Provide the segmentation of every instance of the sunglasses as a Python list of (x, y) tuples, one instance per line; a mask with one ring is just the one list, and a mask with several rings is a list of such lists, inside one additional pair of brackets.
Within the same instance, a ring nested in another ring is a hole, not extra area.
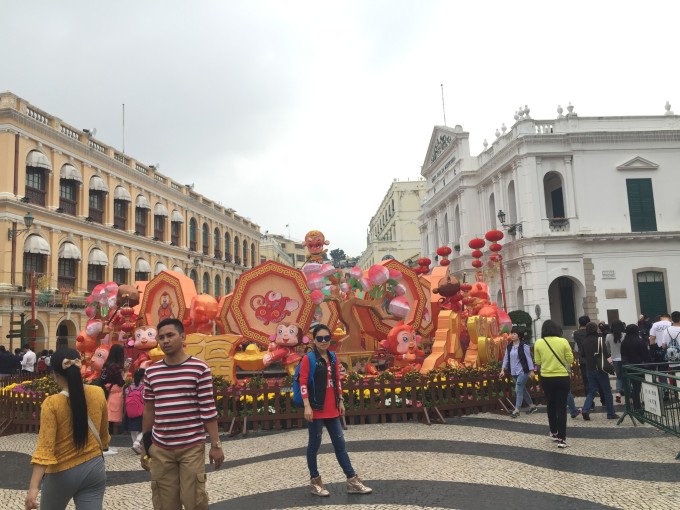
[(315, 337), (315, 340), (319, 342), (329, 342), (331, 339), (331, 335), (326, 335), (324, 336), (320, 335)]

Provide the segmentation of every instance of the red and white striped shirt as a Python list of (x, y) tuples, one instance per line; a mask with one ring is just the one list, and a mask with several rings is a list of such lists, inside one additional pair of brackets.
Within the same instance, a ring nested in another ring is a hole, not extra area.
[(155, 416), (152, 431), (153, 443), (164, 448), (183, 448), (206, 442), (204, 423), (218, 417), (213, 392), (212, 378), (210, 368), (201, 360), (190, 356), (186, 361), (178, 365), (168, 365), (162, 359), (146, 369), (144, 384), (144, 402), (154, 402)]

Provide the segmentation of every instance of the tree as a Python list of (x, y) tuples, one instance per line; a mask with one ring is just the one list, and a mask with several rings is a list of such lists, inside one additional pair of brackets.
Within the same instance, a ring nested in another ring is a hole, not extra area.
[(344, 250), (337, 248), (330, 251), (330, 255), (333, 262), (336, 266), (343, 260), (346, 258), (346, 254), (345, 254)]

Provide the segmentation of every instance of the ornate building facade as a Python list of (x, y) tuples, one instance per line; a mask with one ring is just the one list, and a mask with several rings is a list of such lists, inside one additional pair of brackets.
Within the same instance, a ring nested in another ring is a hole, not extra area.
[[(0, 239), (0, 337), (3, 345), (10, 346), (7, 335), (24, 312), (30, 323), (26, 329), (38, 349), (54, 347), (58, 337), (68, 338), (71, 344), (88, 319), (83, 312), (86, 297), (97, 283), (113, 280), (120, 284), (148, 280), (164, 269), (185, 273), (194, 280), (198, 292), (218, 296), (230, 293), (241, 273), (259, 263), (259, 226), (248, 219), (162, 174), (153, 166), (146, 165), (95, 139), (90, 132), (77, 129), (10, 93), (1, 93), (0, 98), (0, 217), (8, 226), (8, 235)], [(12, 347), (19, 346), (15, 338)]]
[(385, 256), (390, 256), (403, 263), (414, 262), (420, 255), (419, 218), (422, 212), (421, 205), (425, 191), (425, 181), (421, 180), (413, 181), (402, 181), (394, 180), (373, 217), (371, 218), (367, 235), (367, 247), (359, 259), (358, 265), (364, 270), (376, 263), (381, 261)]
[[(528, 108), (517, 112), (515, 124), (508, 130), (496, 131), (496, 140), (476, 156), (470, 154), (468, 135), (461, 127), (435, 127), (421, 172), (427, 182), (420, 227), (422, 251), (435, 261), (437, 246), (448, 245), (453, 249), (451, 270), (472, 275), (469, 241), (492, 229), (505, 229), (502, 252), (508, 311), (522, 309), (536, 318), (537, 304), (541, 309), (541, 320), (552, 318), (569, 330), (575, 328), (577, 317), (586, 312), (592, 319), (636, 321), (640, 312), (651, 316), (680, 306), (680, 202), (675, 184), (680, 174), (680, 117), (673, 114), (668, 104), (666, 115), (637, 117), (578, 117), (571, 106), (565, 116), (559, 107), (557, 119), (540, 121), (530, 118)], [(501, 302), (500, 274), (491, 273), (492, 297)]]

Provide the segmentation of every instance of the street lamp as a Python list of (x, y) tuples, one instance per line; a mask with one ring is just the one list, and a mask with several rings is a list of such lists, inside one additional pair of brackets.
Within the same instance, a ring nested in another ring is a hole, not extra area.
[(501, 210), (499, 210), (497, 216), (504, 230), (505, 230), (510, 234), (514, 236), (517, 232), (521, 238), (522, 236), (522, 226), (521, 222), (510, 224), (505, 224), (506, 214)]
[(16, 238), (18, 234), (26, 233), (30, 230), (34, 221), (33, 215), (28, 211), (23, 218), (24, 225), (28, 228), (22, 229), (16, 229), (16, 222), (13, 223), (13, 227), (8, 229), (8, 241)]

